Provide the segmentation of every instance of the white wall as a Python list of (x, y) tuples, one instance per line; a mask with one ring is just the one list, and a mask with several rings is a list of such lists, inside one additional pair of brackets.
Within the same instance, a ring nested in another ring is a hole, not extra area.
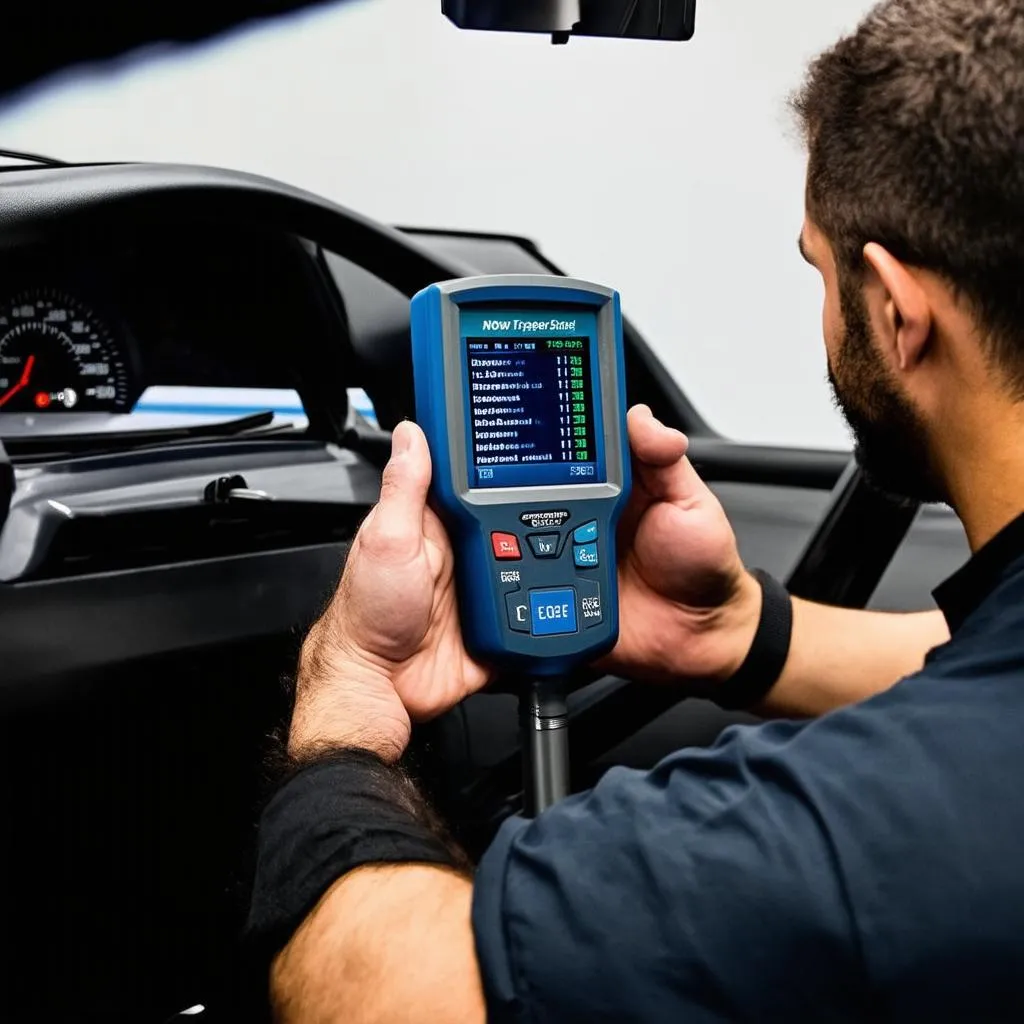
[(67, 76), (0, 112), (0, 145), (36, 150), (69, 159), (181, 161), (245, 168), (299, 184), (388, 222), (514, 232), (529, 235), (570, 272), (617, 286), (628, 311), (711, 422), (727, 434), (750, 440), (813, 445), (846, 444), (846, 434), (829, 401), (820, 333), (818, 280), (797, 256), (795, 243), (802, 215), (802, 154), (790, 128), (783, 98), (798, 83), (805, 61), (867, 10), (867, 0), (699, 0), (697, 34), (688, 45), (577, 39), (561, 48), (536, 37), (459, 33), (440, 16), (440, 0), (365, 0), (257, 28), (191, 51), (158, 54), (114, 68)]

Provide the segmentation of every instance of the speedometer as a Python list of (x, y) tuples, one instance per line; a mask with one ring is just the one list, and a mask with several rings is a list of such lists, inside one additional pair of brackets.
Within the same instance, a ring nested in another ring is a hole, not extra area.
[(129, 386), (127, 359), (110, 331), (95, 313), (71, 296), (47, 289), (27, 292), (0, 303), (0, 412), (122, 411), (128, 408)]

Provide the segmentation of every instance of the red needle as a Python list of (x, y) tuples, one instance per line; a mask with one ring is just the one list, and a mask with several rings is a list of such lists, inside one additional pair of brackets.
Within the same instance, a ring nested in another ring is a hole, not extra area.
[(0, 408), (14, 395), (19, 391), (27, 386), (30, 380), (31, 374), (35, 359), (35, 355), (31, 354), (27, 358), (23, 372), (19, 381), (0, 397)]

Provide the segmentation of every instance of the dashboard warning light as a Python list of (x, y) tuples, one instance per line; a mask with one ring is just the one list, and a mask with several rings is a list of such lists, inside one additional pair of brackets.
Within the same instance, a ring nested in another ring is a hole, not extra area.
[(50, 404), (51, 400), (49, 394), (45, 392), (38, 392), (34, 399), (36, 407), (40, 409), (46, 409)]

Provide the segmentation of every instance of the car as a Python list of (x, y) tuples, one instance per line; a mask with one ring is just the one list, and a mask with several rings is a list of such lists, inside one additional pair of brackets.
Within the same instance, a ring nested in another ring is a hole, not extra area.
[[(11, 492), (0, 538), (0, 652), (5, 965), (4, 1012), (7, 1019), (161, 1021), (186, 1008), (228, 1013), (250, 878), (255, 822), (272, 777), (272, 737), (287, 721), (289, 679), (302, 635), (332, 591), (354, 532), (376, 499), (392, 426), (413, 412), (408, 298), (429, 282), (480, 273), (562, 274), (531, 240), (506, 235), (390, 227), (286, 184), (237, 172), (173, 165), (15, 166), (0, 175), (0, 424)], [(629, 402), (647, 402), (660, 418), (690, 434), (692, 460), (725, 505), (747, 561), (787, 579), (794, 593), (842, 604), (914, 610), (929, 605), (929, 590), (967, 555), (962, 529), (950, 510), (912, 506), (871, 490), (847, 453), (739, 444), (715, 433), (628, 319), (624, 327)], [(411, 762), (460, 841), (476, 856), (522, 798), (514, 679), (416, 731)], [(586, 672), (577, 677), (570, 701), (573, 786), (586, 787), (613, 763), (646, 766), (680, 745), (709, 743), (730, 723), (748, 720), (677, 692)], [(166, 396), (219, 396), (184, 411)]]

